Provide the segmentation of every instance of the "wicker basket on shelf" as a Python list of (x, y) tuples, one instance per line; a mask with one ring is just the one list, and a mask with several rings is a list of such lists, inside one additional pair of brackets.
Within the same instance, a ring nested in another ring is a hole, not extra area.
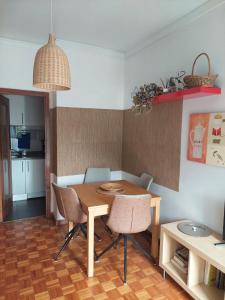
[[(207, 53), (202, 53), (198, 55), (195, 60), (192, 67), (192, 74), (190, 75), (186, 75), (183, 80), (186, 86), (189, 88), (201, 86), (209, 87), (213, 87), (214, 85), (214, 83), (218, 75), (215, 75), (211, 74), (211, 68), (210, 59)], [(203, 76), (201, 75), (194, 75), (194, 71), (195, 65), (199, 57), (204, 55), (207, 59), (208, 63), (208, 74)]]

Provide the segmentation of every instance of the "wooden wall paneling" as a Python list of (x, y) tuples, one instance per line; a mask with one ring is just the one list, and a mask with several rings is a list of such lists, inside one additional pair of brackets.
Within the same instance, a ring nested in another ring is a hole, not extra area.
[(57, 176), (63, 176), (75, 174), (83, 174), (87, 167), (109, 167), (113, 170), (121, 170), (122, 164), (122, 149), (123, 115), (123, 110), (94, 109), (57, 107), (56, 109), (57, 127)]
[(180, 160), (181, 134), (182, 114), (182, 109), (183, 101), (160, 104), (153, 106), (152, 112), (140, 114), (136, 114), (128, 110), (124, 111), (123, 136), (122, 169), (125, 171), (138, 176), (143, 172), (149, 173), (153, 175), (156, 183), (177, 191), (179, 190)]
[(11, 162), (10, 141), (10, 130), (9, 123), (10, 125), (9, 108), (9, 101), (5, 96), (0, 95), (0, 174), (0, 221), (1, 223), (10, 212), (12, 205), (12, 181)]

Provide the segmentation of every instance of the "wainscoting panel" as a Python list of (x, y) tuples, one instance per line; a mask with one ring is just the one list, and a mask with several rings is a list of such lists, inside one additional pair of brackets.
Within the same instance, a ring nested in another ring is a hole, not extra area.
[(182, 101), (154, 105), (152, 112), (140, 114), (136, 114), (128, 110), (124, 111), (123, 136), (122, 169), (124, 171), (138, 176), (143, 172), (152, 174), (156, 183), (177, 191), (179, 190), (180, 160), (181, 136), (182, 112)]
[(123, 110), (90, 109), (65, 107), (56, 107), (57, 139), (57, 176), (62, 176), (85, 173), (86, 167), (109, 167), (113, 170), (121, 170), (122, 162), (122, 143), (123, 121)]

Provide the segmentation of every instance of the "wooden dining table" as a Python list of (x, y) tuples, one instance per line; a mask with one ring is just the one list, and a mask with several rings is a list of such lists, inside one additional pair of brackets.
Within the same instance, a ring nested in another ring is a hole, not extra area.
[[(69, 187), (73, 188), (77, 193), (81, 203), (83, 211), (87, 214), (87, 226), (88, 248), (88, 256), (87, 273), (88, 277), (94, 277), (94, 223), (95, 217), (97, 217), (109, 214), (110, 210), (114, 197), (115, 196), (98, 193), (98, 189), (101, 183), (91, 183), (71, 185)], [(120, 180), (116, 181), (113, 181), (121, 184), (123, 189), (123, 194), (128, 195), (150, 194), (152, 196), (149, 205), (153, 210), (153, 218), (151, 223), (152, 229), (152, 233), (151, 246), (149, 250), (152, 256), (157, 260), (159, 251), (158, 247), (159, 237), (159, 225), (160, 207), (160, 203), (161, 197), (149, 192), (143, 188), (125, 180)]]

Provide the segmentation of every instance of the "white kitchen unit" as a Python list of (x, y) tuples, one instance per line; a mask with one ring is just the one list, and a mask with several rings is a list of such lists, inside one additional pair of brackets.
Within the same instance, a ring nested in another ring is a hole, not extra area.
[(44, 196), (45, 186), (45, 163), (44, 159), (29, 159), (31, 160), (26, 160), (26, 188), (27, 198), (33, 198), (40, 197)]
[(21, 159), (13, 159), (12, 162), (12, 183), (13, 197), (13, 201), (27, 199), (26, 190), (26, 178), (25, 167), (26, 161)]
[(43, 127), (44, 121), (44, 110), (43, 99), (38, 97), (24, 96), (15, 96), (17, 95), (11, 96), (12, 95), (8, 96), (10, 105), (10, 125), (28, 126)]
[(17, 158), (12, 160), (12, 181), (13, 197), (13, 201), (21, 200), (25, 200), (28, 198), (45, 197), (45, 159), (31, 159), (23, 158), (19, 159)]

